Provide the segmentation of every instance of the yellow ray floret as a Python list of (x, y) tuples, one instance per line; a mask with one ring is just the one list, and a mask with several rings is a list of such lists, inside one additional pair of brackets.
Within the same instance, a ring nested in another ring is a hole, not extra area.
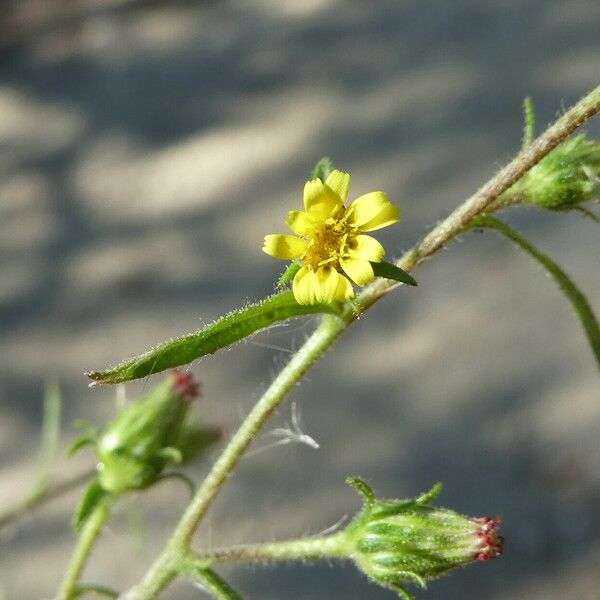
[(350, 175), (334, 169), (323, 184), (319, 178), (306, 182), (304, 189), (304, 211), (290, 210), (286, 222), (295, 235), (275, 234), (265, 236), (263, 251), (273, 257), (288, 260), (297, 260), (303, 264), (293, 279), (293, 292), (298, 304), (329, 303), (334, 300), (345, 301), (355, 296), (351, 281), (362, 287), (375, 279), (371, 262), (380, 262), (386, 251), (376, 239), (364, 233), (385, 227), (399, 221), (400, 213), (399, 208), (390, 202), (385, 193), (378, 191), (365, 194), (353, 201), (347, 208), (344, 204), (347, 198), (350, 184)]

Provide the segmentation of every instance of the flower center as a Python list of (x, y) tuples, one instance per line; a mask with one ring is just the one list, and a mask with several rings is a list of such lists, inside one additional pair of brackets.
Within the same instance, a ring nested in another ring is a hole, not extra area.
[(331, 217), (324, 221), (314, 233), (309, 241), (307, 249), (303, 257), (304, 263), (316, 271), (320, 266), (327, 265), (337, 270), (341, 269), (339, 261), (349, 249), (356, 245), (356, 241), (354, 237), (356, 230), (347, 224), (345, 210), (342, 214), (335, 217)]

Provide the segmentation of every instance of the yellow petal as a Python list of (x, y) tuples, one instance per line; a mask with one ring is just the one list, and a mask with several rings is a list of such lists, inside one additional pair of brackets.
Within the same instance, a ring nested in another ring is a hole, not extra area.
[(293, 210), (288, 212), (288, 216), (286, 222), (292, 231), (301, 236), (309, 237), (315, 232), (315, 223), (306, 212), (302, 211)]
[(379, 262), (385, 253), (385, 250), (381, 243), (371, 236), (365, 235), (358, 235), (353, 237), (348, 241), (346, 253), (348, 257), (366, 260), (374, 262)]
[(349, 299), (354, 297), (355, 293), (349, 280), (345, 276), (341, 275), (338, 278), (338, 283), (335, 294), (335, 298), (341, 302), (344, 302)]
[(294, 278), (292, 287), (294, 296), (298, 304), (306, 305), (315, 303), (314, 288), (315, 275), (313, 271), (304, 265), (298, 272)]
[(308, 242), (295, 236), (279, 234), (265, 235), (263, 249), (262, 250), (267, 254), (276, 258), (285, 259), (293, 259), (300, 258), (305, 252)]
[(348, 209), (349, 217), (348, 221), (350, 225), (357, 227), (363, 232), (375, 230), (392, 224), (399, 221), (400, 213), (399, 208), (388, 200), (387, 195), (382, 192), (371, 192), (357, 198)]
[(342, 203), (346, 201), (348, 194), (350, 183), (350, 174), (337, 170), (333, 170), (327, 178), (324, 184), (328, 187), (340, 197)]
[(365, 285), (374, 279), (374, 273), (369, 261), (360, 259), (350, 258), (340, 259), (340, 265), (350, 279), (360, 286), (364, 286)]
[(315, 179), (305, 183), (304, 194), (304, 204), (306, 211), (313, 220), (318, 222), (325, 220), (335, 213), (342, 204), (341, 198), (335, 193), (319, 179)]
[(336, 270), (329, 266), (320, 266), (316, 273), (315, 298), (317, 302), (328, 304), (332, 302), (335, 296), (338, 284), (338, 280), (340, 276)]
[(394, 224), (400, 220), (400, 209), (395, 205), (390, 203), (380, 211), (377, 216), (372, 219), (368, 222), (360, 226), (359, 230), (363, 232), (370, 232)]

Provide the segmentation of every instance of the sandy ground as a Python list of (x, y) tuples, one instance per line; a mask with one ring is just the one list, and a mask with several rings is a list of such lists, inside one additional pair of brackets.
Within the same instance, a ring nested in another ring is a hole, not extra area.
[[(299, 206), (301, 188), (314, 161), (325, 154), (353, 175), (353, 195), (382, 188), (403, 208), (403, 223), (381, 234), (391, 257), (406, 249), (505, 162), (520, 145), (522, 98), (533, 95), (542, 126), (598, 82), (600, 9), (597, 0), (360, 1), (351, 0), (156, 2), (23, 2), (1, 26), (0, 71), (0, 506), (15, 500), (33, 479), (44, 380), (53, 375), (62, 382), (66, 424), (79, 417), (102, 423), (114, 413), (113, 388), (88, 389), (83, 371), (108, 365), (170, 337), (193, 330), (230, 309), (269, 293), (282, 265), (259, 252), (262, 235), (282, 230), (285, 211)], [(219, 499), (197, 541), (201, 545), (269, 540), (318, 532), (359, 508), (357, 496), (342, 483), (347, 475), (362, 475), (384, 496), (412, 496), (439, 480), (446, 484), (440, 502), (469, 514), (502, 514), (507, 544), (505, 556), (434, 583), (418, 597), (431, 600), (596, 599), (600, 585), (600, 390), (597, 367), (567, 302), (538, 268), (504, 241), (487, 234), (468, 236), (418, 270), (419, 289), (400, 289), (359, 321), (291, 395), (301, 411), (306, 431), (320, 443), (320, 450), (293, 445), (248, 456)], [(289, 353), (310, 331), (314, 323), (302, 320), (269, 332), (191, 367), (205, 388), (199, 410), (204, 420), (232, 432)], [(7, 600), (49, 599), (55, 590), (74, 540), (68, 524), (78, 493), (54, 501), (0, 536), (0, 579)], [(138, 552), (127, 530), (126, 502), (102, 538), (84, 579), (128, 589), (155, 556), (186, 502), (186, 491), (175, 482), (162, 484), (139, 500), (146, 524), (144, 548)], [(368, 583), (351, 566), (290, 566), (223, 570), (249, 600), (382, 599), (392, 595)], [(600, 312), (599, 239), (597, 225), (580, 217), (514, 209), (506, 218), (565, 266)], [(206, 597), (184, 580), (163, 595), (173, 600)], [(59, 463), (57, 475), (92, 464), (90, 454)], [(127, 385), (125, 395), (134, 398), (154, 382)], [(276, 415), (272, 428), (290, 421), (289, 402)], [(207, 462), (189, 470), (197, 480), (206, 472)], [(63, 448), (76, 433), (66, 425)], [(587, 131), (600, 137), (598, 120)]]

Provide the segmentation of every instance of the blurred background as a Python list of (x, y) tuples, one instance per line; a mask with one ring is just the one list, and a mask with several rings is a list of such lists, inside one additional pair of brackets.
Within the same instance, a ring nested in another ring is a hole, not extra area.
[[(600, 5), (597, 0), (378, 0), (214, 0), (196, 1), (4, 0), (0, 17), (0, 508), (25, 494), (34, 477), (45, 379), (59, 378), (65, 401), (63, 450), (76, 434), (70, 423), (81, 417), (102, 424), (115, 414), (115, 388), (88, 388), (83, 371), (105, 367), (171, 337), (194, 330), (231, 309), (270, 293), (283, 265), (260, 252), (263, 234), (283, 232), (286, 210), (300, 207), (302, 187), (315, 161), (325, 154), (354, 177), (350, 196), (381, 188), (404, 210), (402, 223), (379, 234), (391, 258), (409, 247), (509, 159), (520, 146), (523, 97), (532, 95), (542, 127), (600, 81)], [(290, 424), (290, 401), (296, 401), (307, 433), (320, 443), (320, 449), (290, 445), (249, 455), (227, 485), (198, 536), (198, 545), (272, 540), (319, 532), (360, 507), (357, 495), (343, 484), (349, 474), (366, 478), (382, 497), (412, 496), (443, 480), (442, 504), (472, 515), (502, 514), (507, 544), (503, 558), (441, 579), (417, 597), (431, 600), (596, 599), (600, 585), (600, 388), (597, 368), (580, 326), (556, 286), (533, 263), (504, 240), (486, 232), (455, 243), (416, 272), (420, 287), (393, 292), (350, 330), (296, 388), (267, 429)], [(205, 390), (197, 409), (203, 420), (231, 434), (291, 351), (307, 337), (315, 323), (305, 320), (287, 324), (191, 366)], [(58, 498), (0, 534), (0, 581), (6, 600), (50, 598), (55, 591), (75, 541), (69, 523), (80, 492)], [(127, 532), (128, 501), (115, 514), (95, 551), (84, 579), (126, 590), (136, 582), (160, 548), (187, 502), (185, 486), (166, 481), (138, 499), (146, 526), (142, 549)], [(367, 582), (351, 565), (240, 567), (221, 570), (248, 599), (385, 599), (394, 595)], [(505, 217), (566, 268), (600, 313), (599, 226), (579, 215), (515, 209)], [(189, 581), (178, 581), (163, 596), (175, 600), (207, 597)], [(89, 452), (56, 467), (57, 476), (86, 469), (94, 460)], [(135, 399), (160, 379), (128, 384), (120, 393)], [(214, 456), (188, 470), (199, 481)], [(253, 445), (258, 449), (273, 441), (267, 435)], [(586, 130), (600, 137), (598, 119)]]

